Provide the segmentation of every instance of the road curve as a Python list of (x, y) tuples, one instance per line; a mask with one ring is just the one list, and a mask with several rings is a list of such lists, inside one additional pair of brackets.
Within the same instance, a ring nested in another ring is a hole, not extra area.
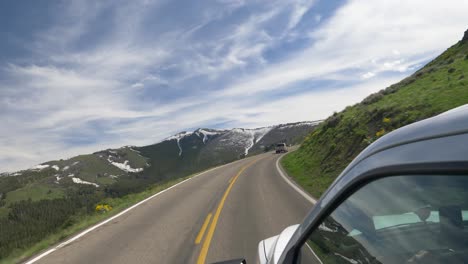
[(226, 165), (199, 175), (153, 198), (68, 244), (35, 261), (34, 263), (202, 263), (208, 263), (242, 257), (246, 258), (248, 263), (255, 263), (258, 241), (278, 234), (286, 227), (300, 222), (311, 208), (312, 204), (288, 184), (280, 175), (276, 167), (276, 161), (281, 156), (270, 153), (266, 153)]

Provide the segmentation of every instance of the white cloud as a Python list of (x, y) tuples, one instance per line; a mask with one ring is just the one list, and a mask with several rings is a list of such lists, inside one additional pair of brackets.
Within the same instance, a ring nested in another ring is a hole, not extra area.
[[(468, 23), (468, 17), (463, 10), (468, 9), (468, 1), (454, 0), (448, 2), (427, 4), (424, 0), (412, 1), (371, 1), (356, 0), (349, 2), (340, 9), (320, 27), (309, 34), (316, 41), (311, 47), (280, 63), (272, 65), (261, 72), (257, 72), (251, 76), (229, 86), (224, 91), (220, 92), (220, 96), (229, 96), (243, 94), (253, 94), (283, 88), (292, 83), (309, 79), (322, 78), (334, 73), (348, 69), (360, 69), (376, 73), (385, 70), (403, 72), (411, 68), (411, 66), (428, 60), (459, 40)], [(388, 57), (388, 49), (397, 50), (406, 57), (398, 60), (387, 61), (394, 58), (393, 54)], [(460, 8), (450, 10), (450, 18), (447, 17), (447, 6), (459, 6)], [(371, 63), (372, 60), (377, 61), (384, 61), (384, 67)]]
[(258, 105), (254, 112), (262, 113), (249, 120), (255, 126), (259, 125), (259, 120), (263, 121), (262, 125), (266, 125), (307, 120), (318, 120), (327, 118), (331, 114), (336, 111), (341, 111), (347, 106), (355, 104), (361, 101), (370, 94), (378, 91), (400, 80), (400, 76), (391, 77), (369, 80), (355, 85), (345, 86), (327, 90), (315, 91), (288, 97)]
[(140, 82), (139, 82), (132, 84), (131, 87), (134, 88), (140, 88), (144, 87), (144, 84)]
[(293, 10), (291, 13), (289, 22), (288, 27), (288, 29), (293, 29), (301, 20), (306, 12), (310, 9), (314, 2), (315, 1), (298, 1), (292, 6)]
[(226, 5), (231, 8), (238, 8), (245, 5), (245, 0), (216, 0), (219, 2)]
[[(314, 16), (308, 32), (299, 31), (298, 23), (305, 23), (308, 12), (313, 12), (314, 1), (280, 1), (257, 4), (251, 13), (233, 23), (223, 24), (225, 17), (233, 14), (239, 9), (257, 2), (234, 0), (221, 0), (222, 10), (206, 6), (206, 12), (201, 12), (196, 23), (186, 27), (175, 20), (168, 28), (158, 29), (159, 23), (147, 27), (148, 19), (155, 18), (162, 1), (118, 4), (112, 2), (74, 1), (62, 12), (58, 12), (57, 25), (37, 34), (37, 39), (30, 48), (37, 56), (29, 61), (11, 62), (3, 68), (8, 78), (0, 79), (0, 123), (8, 124), (9, 130), (0, 131), (0, 167), (7, 170), (29, 167), (43, 161), (96, 151), (103, 148), (154, 143), (172, 133), (189, 128), (208, 126), (221, 121), (229, 122), (227, 126), (260, 126), (286, 122), (325, 118), (331, 113), (361, 100), (368, 94), (379, 90), (400, 79), (459, 40), (468, 23), (468, 1), (450, 0), (439, 3), (420, 0), (408, 1), (374, 1), (354, 0), (348, 1), (326, 20), (319, 13)], [(267, 56), (292, 36), (309, 36), (306, 48), (292, 50), (273, 62)], [(101, 17), (103, 10), (112, 10), (111, 26), (97, 40), (89, 45), (83, 45), (97, 18)], [(312, 83), (323, 80), (334, 81), (343, 86), (309, 91), (302, 89), (299, 95), (288, 91), (303, 82)], [(84, 139), (96, 142), (75, 146), (68, 141), (77, 139), (75, 133), (80, 133)], [(276, 91), (286, 95), (278, 99), (270, 98)], [(278, 18), (286, 14), (285, 19), (280, 25)]]
[(368, 72), (362, 75), (363, 80), (364, 79), (368, 79), (371, 78), (375, 76), (375, 73), (371, 72)]

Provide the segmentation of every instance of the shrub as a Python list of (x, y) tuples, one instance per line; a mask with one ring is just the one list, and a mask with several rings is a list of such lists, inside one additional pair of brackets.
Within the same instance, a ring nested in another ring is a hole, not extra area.
[(377, 93), (374, 93), (365, 98), (362, 102), (362, 103), (366, 105), (374, 103), (378, 101), (383, 98), (384, 94), (384, 90), (382, 90)]
[(383, 123), (387, 123), (387, 124), (391, 122), (391, 119), (386, 117), (384, 118), (383, 119)]
[(449, 68), (448, 73), (452, 73), (456, 71), (455, 70), (454, 68)]
[(326, 129), (336, 127), (338, 123), (339, 123), (341, 119), (341, 115), (339, 115), (336, 113), (330, 117), (326, 120), (324, 125)]
[(398, 92), (399, 86), (397, 85), (392, 85), (387, 88), (383, 90), (383, 94), (385, 95), (395, 93), (397, 90)]

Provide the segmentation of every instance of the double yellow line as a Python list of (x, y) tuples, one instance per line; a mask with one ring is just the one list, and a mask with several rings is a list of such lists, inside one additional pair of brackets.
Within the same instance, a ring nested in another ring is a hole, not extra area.
[[(212, 221), (201, 249), (197, 262), (197, 264), (204, 264), (207, 256), (211, 241), (215, 231), (217, 223), (225, 202), (233, 186), (237, 179), (246, 169), (259, 160), (258, 158), (250, 163), (241, 168), (239, 172), (234, 177), (230, 179), (230, 183), (221, 200), (216, 210)], [(210, 213), (206, 218), (204, 223), (200, 231), (195, 240), (195, 244), (199, 244), (202, 240), (211, 218), (212, 214)]]
[(209, 223), (212, 216), (212, 215), (213, 214), (209, 213), (204, 222), (201, 229), (196, 238), (195, 243), (195, 244), (199, 244), (201, 241), (207, 228)]

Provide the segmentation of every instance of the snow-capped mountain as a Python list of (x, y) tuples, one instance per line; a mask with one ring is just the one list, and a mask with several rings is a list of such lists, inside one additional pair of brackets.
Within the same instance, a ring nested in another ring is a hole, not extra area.
[(248, 155), (250, 149), (274, 127), (264, 127), (266, 128), (251, 129), (237, 128), (230, 130), (198, 129), (193, 132), (182, 132), (167, 138), (163, 141), (175, 141), (179, 150), (179, 156), (182, 156), (184, 147), (193, 148), (193, 146), (183, 146), (181, 143), (184, 139), (198, 137), (204, 145), (208, 144), (210, 145), (217, 144), (216, 148), (224, 148), (235, 149), (243, 152), (245, 156)]
[(55, 187), (66, 188), (79, 188), (83, 186), (90, 186), (96, 188), (104, 187), (108, 190), (114, 190), (108, 186), (114, 186), (118, 191), (127, 190), (129, 185), (133, 184), (136, 179), (143, 182), (155, 182), (185, 176), (215, 166), (227, 163), (248, 156), (273, 150), (276, 143), (285, 143), (289, 145), (299, 143), (310, 133), (319, 122), (300, 122), (252, 129), (240, 128), (225, 130), (202, 128), (190, 132), (184, 131), (171, 136), (156, 144), (141, 147), (127, 146), (116, 149), (109, 149), (86, 155), (82, 155), (65, 160), (61, 160), (46, 162), (25, 170), (9, 173), (2, 173), (0, 176), (16, 176), (20, 178), (41, 178), (43, 182)]
[(300, 122), (252, 129), (236, 128), (229, 130), (220, 130), (200, 128), (192, 132), (184, 131), (167, 138), (163, 141), (175, 141), (179, 150), (179, 156), (183, 155), (184, 148), (195, 148), (190, 144), (194, 142), (189, 140), (189, 144), (181, 144), (181, 141), (188, 142), (184, 139), (199, 137), (209, 150), (213, 152), (227, 150), (240, 157), (258, 153), (263, 150), (269, 150), (274, 144), (282, 142), (289, 144), (294, 144), (299, 142), (321, 121), (309, 121), (305, 122)]
[(221, 130), (202, 128), (190, 132), (186, 131), (178, 133), (156, 144), (134, 149), (139, 151), (141, 155), (148, 158), (150, 165), (144, 172), (153, 176), (157, 175), (163, 179), (177, 177), (236, 160), (246, 156), (257, 154), (272, 150), (277, 143), (285, 143), (289, 145), (300, 143), (314, 128), (320, 121), (303, 122), (284, 124), (274, 126), (251, 129), (241, 128), (237, 128), (226, 130)]

